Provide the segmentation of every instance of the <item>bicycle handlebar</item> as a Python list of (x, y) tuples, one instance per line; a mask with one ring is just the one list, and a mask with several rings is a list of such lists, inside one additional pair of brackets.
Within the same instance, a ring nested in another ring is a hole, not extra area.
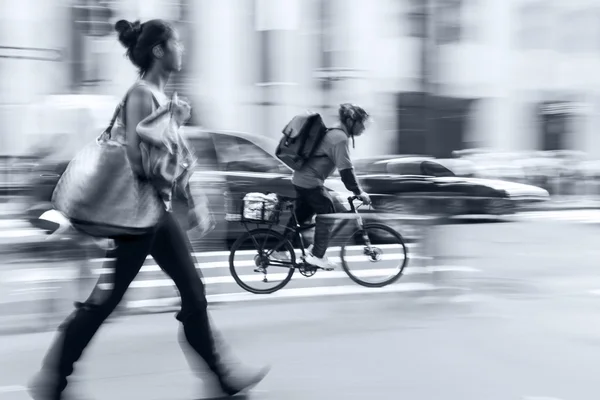
[[(355, 213), (359, 210), (357, 209), (365, 205), (366, 204), (362, 203), (357, 206), (354, 205), (354, 201), (356, 200), (360, 200), (362, 201), (360, 197), (355, 195), (348, 197), (348, 202), (350, 206), (352, 212)], [(371, 206), (371, 204), (368, 205)]]

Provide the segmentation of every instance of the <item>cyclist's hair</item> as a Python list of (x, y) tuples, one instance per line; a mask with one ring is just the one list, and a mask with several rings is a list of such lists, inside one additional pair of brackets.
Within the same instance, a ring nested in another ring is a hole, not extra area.
[(138, 68), (140, 75), (144, 75), (151, 67), (154, 61), (153, 48), (158, 45), (165, 45), (168, 40), (172, 37), (174, 31), (172, 26), (166, 21), (159, 19), (154, 19), (141, 24), (140, 21), (130, 22), (126, 20), (119, 20), (115, 25), (115, 29), (118, 33), (118, 41), (127, 49), (126, 55), (134, 65)]
[[(339, 106), (338, 113), (339, 119), (342, 124), (347, 125), (347, 121), (350, 120), (354, 123), (359, 122), (364, 124), (370, 117), (368, 113), (361, 107), (357, 105), (350, 103), (344, 103)], [(354, 134), (350, 132), (352, 139), (353, 149), (355, 146), (355, 141)]]
[(339, 108), (338, 113), (340, 121), (343, 123), (349, 119), (355, 122), (359, 122), (363, 123), (367, 121), (370, 117), (368, 113), (361, 107), (357, 105), (350, 103), (342, 103)]

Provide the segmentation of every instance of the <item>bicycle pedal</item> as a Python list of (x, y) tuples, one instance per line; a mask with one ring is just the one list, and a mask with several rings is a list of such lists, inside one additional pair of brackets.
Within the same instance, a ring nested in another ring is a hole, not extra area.
[(333, 267), (326, 267), (314, 266), (312, 265), (310, 266), (318, 270), (327, 271), (332, 271), (336, 269)]

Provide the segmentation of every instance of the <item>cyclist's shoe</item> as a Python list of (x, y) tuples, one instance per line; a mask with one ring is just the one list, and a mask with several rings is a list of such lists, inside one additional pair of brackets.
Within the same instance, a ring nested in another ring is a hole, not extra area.
[(322, 257), (324, 258), (319, 258), (313, 255), (310, 251), (307, 256), (305, 258), (305, 262), (313, 266), (324, 269), (325, 270), (333, 270), (339, 266), (330, 260), (329, 260), (327, 256)]
[[(291, 261), (289, 253), (285, 251), (276, 251), (272, 253), (270, 257), (275, 260), (280, 261)], [(312, 254), (313, 245), (311, 244), (306, 250), (307, 255), (308, 254)]]
[(270, 369), (269, 367), (262, 367), (264, 368), (249, 370), (242, 370), (238, 369), (235, 373), (231, 373), (226, 376), (219, 379), (219, 381), (222, 391), (229, 396), (233, 396), (239, 393), (244, 393), (250, 390), (264, 379), (268, 373)]
[(270, 256), (271, 259), (279, 261), (290, 261), (290, 256), (288, 252), (284, 251), (274, 251)]

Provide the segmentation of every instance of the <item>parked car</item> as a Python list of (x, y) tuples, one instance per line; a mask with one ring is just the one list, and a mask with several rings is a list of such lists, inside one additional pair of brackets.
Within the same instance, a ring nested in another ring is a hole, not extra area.
[[(378, 160), (356, 171), (362, 186), (367, 192), (381, 194), (379, 207), (387, 210), (401, 212), (411, 211), (417, 213), (421, 213), (434, 211), (452, 215), (471, 215), (475, 214), (502, 215), (514, 213), (521, 205), (548, 200), (549, 196), (547, 191), (535, 186), (493, 179), (473, 178), (474, 168), (467, 163), (454, 159), (436, 159), (424, 156), (403, 156), (384, 160)], [(451, 168), (461, 168), (461, 176), (456, 175)], [(421, 201), (424, 196), (430, 198), (429, 202)]]

